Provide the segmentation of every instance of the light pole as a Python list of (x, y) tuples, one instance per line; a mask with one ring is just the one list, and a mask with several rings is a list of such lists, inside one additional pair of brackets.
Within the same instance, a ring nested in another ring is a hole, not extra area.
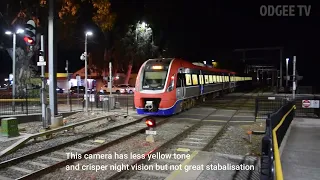
[(87, 81), (87, 39), (89, 35), (90, 37), (93, 33), (89, 31), (87, 33), (86, 31), (85, 40), (85, 99), (86, 97), (85, 101), (86, 107), (85, 112), (88, 112), (88, 94), (87, 90), (88, 92)]
[(288, 72), (288, 66), (289, 58), (286, 58), (286, 87), (288, 87), (288, 75), (289, 77)]
[(12, 34), (13, 36), (13, 50), (12, 59), (13, 63), (12, 68), (12, 100), (13, 98), (12, 105), (13, 111), (15, 111), (15, 77), (16, 71), (15, 73), (16, 66), (15, 68), (16, 62), (16, 34), (19, 34), (24, 32), (24, 30), (22, 29), (17, 29), (17, 31), (12, 33), (11, 31), (6, 31), (5, 34), (10, 35)]

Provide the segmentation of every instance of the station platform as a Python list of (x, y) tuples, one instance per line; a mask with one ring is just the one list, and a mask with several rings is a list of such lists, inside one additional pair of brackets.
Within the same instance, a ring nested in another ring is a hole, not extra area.
[(190, 159), (185, 160), (182, 164), (182, 170), (173, 171), (165, 180), (181, 180), (179, 179), (188, 180), (218, 180), (243, 179), (260, 180), (260, 167), (259, 169), (260, 163), (259, 158), (252, 156), (247, 156), (231, 155), (211, 152), (199, 151), (194, 151), (192, 154)]
[(298, 180), (302, 180), (306, 179), (311, 180), (320, 180), (320, 119), (299, 118), (295, 118), (292, 122), (290, 132), (288, 138), (281, 154), (281, 160), (283, 175), (283, 179)]

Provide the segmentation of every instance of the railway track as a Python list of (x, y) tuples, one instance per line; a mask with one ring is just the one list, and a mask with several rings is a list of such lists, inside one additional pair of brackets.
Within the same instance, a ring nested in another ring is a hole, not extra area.
[[(101, 150), (111, 146), (139, 133), (143, 132), (147, 129), (141, 119), (132, 122), (119, 125), (81, 138), (73, 141), (61, 144), (57, 146), (46, 149), (20, 157), (8, 160), (0, 163), (0, 179), (8, 180), (15, 179), (33, 179), (63, 166), (73, 163), (77, 159), (68, 159), (66, 153), (90, 154), (101, 151)], [(201, 150), (207, 150), (212, 145), (228, 126), (229, 123), (233, 116), (223, 124), (219, 123), (214, 124), (214, 123), (209, 124), (203, 120), (215, 112), (215, 110), (207, 116), (203, 118), (197, 123), (173, 138), (155, 150), (150, 153), (155, 153), (161, 151), (168, 153), (191, 154), (196, 151)], [(161, 160), (147, 162), (150, 163), (181, 163), (180, 161), (156, 162)], [(129, 173), (135, 173), (131, 177), (144, 175), (149, 176), (144, 172), (132, 172)], [(116, 179), (123, 175), (122, 172), (116, 174), (108, 179)], [(156, 123), (159, 125), (166, 122), (171, 118), (165, 118)], [(157, 177), (162, 177), (169, 174), (167, 173), (158, 173), (156, 171)], [(143, 162), (143, 160), (139, 160), (133, 164), (137, 164)], [(177, 151), (176, 147), (180, 147), (179, 151)], [(234, 101), (227, 103), (230, 104), (234, 102)]]
[[(157, 155), (157, 153), (166, 154), (180, 156), (184, 156), (186, 155), (193, 156), (199, 151), (205, 151), (209, 149), (212, 144), (216, 141), (228, 126), (229, 123), (233, 116), (231, 116), (224, 124), (218, 123), (206, 122), (203, 120), (216, 112), (214, 109), (208, 116), (203, 118), (198, 122), (165, 143), (156, 149), (152, 151), (145, 154), (145, 156), (152, 155), (152, 154)], [(125, 180), (123, 179), (138, 180), (151, 179), (155, 180), (160, 179), (164, 179), (170, 175), (174, 170), (167, 169), (165, 170), (160, 170), (136, 171), (132, 170), (128, 171), (123, 171), (119, 172), (108, 178), (108, 180), (113, 180), (118, 179)], [(154, 167), (157, 165), (177, 166), (182, 165), (183, 167), (183, 161), (186, 159), (152, 159), (150, 160), (146, 159), (141, 159), (129, 165), (129, 166), (142, 165), (150, 165)]]
[[(100, 131), (78, 139), (36, 152), (16, 158), (5, 161), (0, 164), (0, 180), (25, 179), (33, 179), (42, 175), (50, 172), (56, 169), (76, 161), (76, 159), (68, 158), (66, 153), (81, 154), (91, 154), (99, 151), (104, 148), (111, 146), (123, 140), (139, 133), (144, 132), (146, 128), (144, 120), (142, 123), (142, 118), (131, 122), (122, 124), (105, 130)], [(170, 118), (160, 118), (158, 124), (160, 125), (166, 122)]]
[[(195, 156), (198, 151), (208, 151), (211, 147), (222, 134), (229, 125), (231, 120), (236, 113), (235, 113), (224, 123), (210, 123), (205, 121), (206, 118), (213, 114), (214, 114), (215, 110), (207, 116), (203, 118), (197, 123), (192, 126), (176, 136), (161, 146), (154, 150), (145, 154), (145, 156), (152, 155), (152, 154), (157, 155), (157, 153), (173, 155), (181, 156), (185, 155), (189, 155), (189, 157)], [(175, 170), (174, 168), (170, 169), (170, 167), (185, 166), (184, 161), (186, 159), (153, 159), (149, 160), (147, 159), (141, 159), (129, 165), (129, 166), (133, 167), (136, 165), (145, 165), (154, 167), (152, 170), (137, 170), (123, 171), (119, 172), (108, 178), (108, 180), (123, 180), (127, 179), (132, 180), (147, 180), (151, 179), (155, 180), (162, 179), (166, 179)], [(233, 103), (238, 99), (250, 93), (244, 93), (239, 97), (223, 105), (224, 108)], [(156, 165), (164, 167), (168, 167), (164, 170), (155, 170)], [(237, 177), (245, 177), (239, 173), (237, 173)], [(245, 103), (248, 100), (244, 100)]]

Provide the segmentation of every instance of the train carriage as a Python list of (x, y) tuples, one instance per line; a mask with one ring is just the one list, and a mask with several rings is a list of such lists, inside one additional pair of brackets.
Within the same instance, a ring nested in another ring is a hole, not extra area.
[(150, 59), (143, 64), (140, 69), (136, 80), (134, 101), (138, 114), (143, 114), (164, 116), (176, 114), (195, 105), (196, 100), (200, 99), (204, 101), (207, 95), (211, 94), (216, 95), (223, 91), (232, 92), (241, 82), (252, 81), (252, 77), (247, 77), (239, 76), (234, 72), (226, 70), (214, 68), (198, 63), (198, 64), (185, 61), (181, 59), (173, 58), (164, 58), (160, 59)]

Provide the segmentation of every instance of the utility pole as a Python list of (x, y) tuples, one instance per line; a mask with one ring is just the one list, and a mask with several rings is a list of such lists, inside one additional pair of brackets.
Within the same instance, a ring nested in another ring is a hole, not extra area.
[(15, 93), (16, 87), (15, 89), (16, 79), (15, 81), (16, 77), (16, 32), (14, 32), (13, 35), (13, 54), (12, 58), (13, 62), (13, 66), (11, 67), (13, 67), (12, 71), (13, 69), (12, 74), (13, 74), (12, 79), (12, 100), (13, 98), (12, 104), (13, 112), (15, 112)]
[(295, 99), (296, 83), (296, 56), (294, 56), (293, 59), (293, 86), (292, 90), (293, 100)]
[(110, 86), (109, 88), (110, 92), (110, 96), (112, 93), (112, 64), (113, 63), (109, 62), (109, 72)]
[(66, 65), (65, 69), (67, 74), (67, 83), (68, 81), (67, 90), (67, 105), (69, 106), (70, 105), (69, 102), (69, 78), (68, 65), (68, 60), (66, 60)]
[(41, 94), (42, 112), (42, 117), (43, 127), (44, 129), (48, 128), (48, 123), (46, 117), (46, 105), (47, 97), (45, 91), (45, 81), (46, 83), (45, 76), (45, 68), (46, 62), (44, 60), (44, 37), (45, 36), (41, 35), (41, 50), (40, 50), (38, 66), (41, 66), (41, 80), (42, 78), (41, 87)]
[(54, 117), (58, 115), (57, 108), (57, 96), (56, 92), (57, 80), (56, 73), (57, 75), (56, 60), (56, 55), (57, 57), (56, 48), (56, 34), (54, 30), (56, 24), (55, 21), (56, 15), (55, 4), (55, 0), (49, 0), (49, 8), (48, 29), (48, 54), (49, 60), (48, 58), (49, 66), (49, 78), (50, 82), (49, 91), (50, 104), (51, 116), (51, 123), (52, 125), (60, 122), (59, 121), (59, 120)]
[(282, 70), (282, 63), (283, 65), (282, 59), (283, 61), (282, 55), (283, 51), (284, 50), (280, 49), (280, 88), (284, 87), (283, 86), (282, 84), (283, 82), (282, 83), (283, 79), (282, 73), (283, 75)]

